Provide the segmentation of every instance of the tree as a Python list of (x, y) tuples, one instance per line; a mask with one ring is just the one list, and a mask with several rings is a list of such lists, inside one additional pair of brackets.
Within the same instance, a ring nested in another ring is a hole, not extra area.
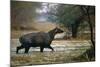
[(89, 58), (89, 60), (92, 60), (92, 58), (95, 58), (95, 41), (94, 36), (95, 38), (93, 30), (94, 29), (93, 26), (93, 22), (92, 24), (90, 16), (92, 13), (95, 17), (95, 7), (86, 6), (82, 6), (80, 7), (84, 15), (87, 16), (88, 20), (88, 22), (91, 34), (91, 39), (90, 39), (92, 44), (91, 48), (84, 53), (85, 54), (87, 54)]
[(10, 27), (14, 27), (12, 29), (16, 28), (20, 29), (18, 28), (26, 27), (26, 25), (28, 25), (33, 22), (35, 21), (33, 20), (37, 18), (35, 17), (39, 14), (36, 14), (36, 10), (37, 8), (41, 8), (41, 3), (35, 2), (36, 3), (32, 2), (27, 2), (15, 1), (11, 1), (11, 20), (12, 26)]
[[(77, 37), (78, 27), (79, 27), (80, 23), (82, 20), (83, 19), (83, 14), (81, 13), (79, 6), (75, 6), (75, 5), (65, 5), (65, 4), (57, 4), (53, 6), (52, 8), (49, 8), (50, 9), (48, 13), (51, 16), (49, 17), (50, 20), (55, 19), (55, 21), (54, 22), (59, 22), (59, 23), (62, 23), (69, 31), (72, 32), (72, 37), (75, 38)], [(51, 17), (51, 19), (50, 18)], [(49, 6), (48, 6), (49, 7)], [(52, 16), (52, 17), (51, 17)]]

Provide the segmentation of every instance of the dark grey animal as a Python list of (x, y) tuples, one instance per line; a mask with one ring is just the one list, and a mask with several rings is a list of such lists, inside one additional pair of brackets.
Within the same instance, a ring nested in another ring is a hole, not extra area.
[(50, 48), (53, 52), (54, 50), (50, 45), (53, 40), (55, 35), (58, 33), (62, 33), (64, 31), (56, 27), (55, 29), (48, 31), (50, 32), (45, 33), (45, 32), (31, 33), (24, 35), (19, 38), (19, 40), (21, 44), (21, 46), (18, 46), (16, 52), (17, 54), (19, 50), (25, 48), (25, 52), (23, 53), (28, 53), (28, 52), (31, 46), (32, 47), (40, 47), (40, 52), (43, 52), (44, 47), (45, 48)]

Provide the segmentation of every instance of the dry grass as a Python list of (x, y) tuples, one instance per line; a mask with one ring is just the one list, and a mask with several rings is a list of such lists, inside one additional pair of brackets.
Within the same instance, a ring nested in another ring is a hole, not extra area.
[[(83, 57), (79, 59), (77, 59), (79, 57), (77, 56), (79, 56), (86, 51), (86, 49), (90, 48), (89, 47), (89, 44), (88, 47), (85, 47), (87, 43), (81, 43), (81, 40), (80, 42), (72, 41), (74, 42), (68, 41), (66, 43), (65, 39), (63, 42), (63, 40), (61, 41), (53, 41), (52, 45), (53, 44), (57, 47), (56, 47), (54, 47), (55, 52), (52, 52), (44, 50), (44, 52), (42, 53), (38, 51), (32, 51), (32, 50), (31, 48), (28, 54), (24, 54), (23, 52), (19, 54), (17, 54), (16, 55), (15, 50), (11, 50), (11, 65), (14, 66), (33, 65), (48, 64), (55, 64), (62, 63), (66, 63), (81, 62), (86, 61), (88, 60), (83, 58)], [(66, 44), (66, 46), (62, 46), (63, 50), (60, 50), (61, 46), (60, 46), (58, 50), (59, 50), (58, 52), (57, 49), (58, 46), (56, 45), (58, 44), (62, 44), (60, 45)], [(12, 46), (12, 48), (14, 48), (17, 46)], [(75, 47), (79, 48), (80, 49), (75, 49), (76, 48)], [(16, 44), (12, 43), (14, 44), (12, 45), (18, 45)], [(74, 49), (70, 49), (73, 48), (74, 48)], [(73, 58), (77, 58), (75, 59)], [(63, 48), (64, 47), (66, 48)]]
[(36, 54), (36, 51), (34, 56), (34, 53), (30, 55), (29, 54), (27, 55), (24, 54), (20, 55), (11, 56), (11, 65), (14, 66), (18, 66), (22, 65), (20, 66), (25, 65), (35, 65), (39, 64), (37, 65), (42, 64), (48, 64), (59, 63), (72, 62), (71, 58), (72, 59), (71, 57), (75, 55), (69, 56), (65, 53), (63, 52), (58, 52), (60, 53), (56, 52), (52, 53), (53, 52), (46, 53), (48, 52), (43, 53), (37, 52)]
[(21, 66), (25, 65), (23, 66), (28, 65), (35, 65), (48, 64), (52, 64), (65, 63), (81, 62), (84, 62), (89, 61), (84, 57), (78, 57), (78, 51), (76, 56), (76, 54), (68, 53), (70, 54), (63, 52), (46, 52), (42, 53), (38, 52), (34, 52), (31, 54), (20, 54), (12, 56), (11, 57), (11, 65), (14, 66)]

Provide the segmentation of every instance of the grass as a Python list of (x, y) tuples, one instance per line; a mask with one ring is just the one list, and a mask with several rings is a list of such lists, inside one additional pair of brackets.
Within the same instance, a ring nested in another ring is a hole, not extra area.
[(16, 66), (31, 65), (36, 65), (47, 64), (51, 64), (66, 63), (81, 62), (87, 62), (88, 61), (86, 57), (87, 56), (81, 56), (79, 52), (81, 51), (77, 50), (72, 52), (75, 52), (73, 53), (59, 52), (42, 52), (44, 53), (39, 52), (35, 52), (35, 51), (30, 54), (19, 54), (11, 55), (11, 64), (12, 66)]
[[(47, 53), (42, 53), (39, 52), (35, 53), (35, 55), (31, 54), (32, 55), (24, 55), (26, 54), (13, 56), (11, 58), (13, 63), (12, 64), (12, 65), (16, 65), (17, 64), (18, 65), (31, 64), (35, 65), (40, 64), (48, 64), (52, 63), (50, 64), (55, 63), (59, 63), (64, 61), (65, 60), (65, 56), (67, 56), (62, 53), (49, 53), (51, 52)], [(62, 57), (62, 55), (63, 55), (63, 56)]]

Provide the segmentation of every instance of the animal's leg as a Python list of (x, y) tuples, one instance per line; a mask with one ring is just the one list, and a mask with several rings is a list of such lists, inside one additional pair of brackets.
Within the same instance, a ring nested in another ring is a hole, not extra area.
[(17, 54), (19, 50), (25, 48), (22, 46), (18, 46), (16, 52)]
[(50, 46), (47, 48), (49, 48), (53, 51), (55, 50)]
[(40, 52), (43, 52), (44, 48), (45, 47), (40, 47)]
[(28, 53), (30, 47), (25, 47), (25, 52), (23, 53)]

